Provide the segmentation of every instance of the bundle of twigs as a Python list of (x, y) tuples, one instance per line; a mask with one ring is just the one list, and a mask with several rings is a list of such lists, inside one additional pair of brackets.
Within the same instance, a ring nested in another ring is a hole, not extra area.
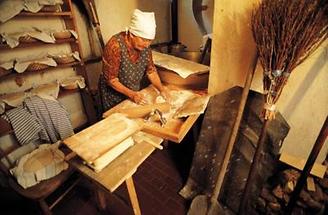
[(265, 119), (272, 119), (274, 116), (275, 105), (289, 76), (295, 67), (304, 61), (328, 36), (328, 0), (263, 0), (258, 8), (254, 12), (252, 16), (252, 31), (257, 47), (260, 61), (264, 71), (264, 91), (266, 104), (265, 105)]
[(257, 171), (257, 168), (263, 148), (266, 130), (268, 126), (268, 122), (274, 118), (275, 106), (290, 75), (294, 68), (305, 60), (328, 36), (328, 0), (262, 0), (261, 4), (256, 9), (252, 15), (252, 30), (254, 39), (256, 43), (259, 57), (264, 72), (264, 76), (263, 80), (265, 101), (264, 108), (264, 121), (251, 168), (247, 180), (245, 189), (239, 209), (239, 214), (245, 214), (247, 211), (246, 207), (251, 189), (251, 183), (254, 179)]

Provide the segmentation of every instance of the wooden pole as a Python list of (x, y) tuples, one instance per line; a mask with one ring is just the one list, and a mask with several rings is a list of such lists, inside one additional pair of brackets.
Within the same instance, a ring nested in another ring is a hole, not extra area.
[(207, 40), (205, 44), (205, 46), (201, 54), (200, 60), (199, 62), (200, 64), (204, 64), (205, 63), (204, 60), (205, 62), (206, 53), (210, 50), (211, 46), (212, 40), (211, 38), (207, 38)]
[(97, 35), (101, 46), (103, 49), (105, 46), (104, 42), (100, 28), (100, 24), (94, 5), (94, 0), (92, 0), (89, 2), (89, 6), (91, 11), (93, 23), (94, 27), (95, 25)]
[(250, 170), (246, 183), (244, 192), (242, 197), (241, 202), (239, 206), (239, 210), (238, 214), (243, 214), (247, 213), (246, 207), (250, 192), (252, 183), (254, 181), (254, 177), (255, 177), (258, 170), (258, 164), (260, 160), (263, 149), (264, 144), (266, 135), (266, 131), (269, 123), (269, 120), (265, 120), (262, 127), (260, 137), (257, 146), (256, 150)]
[(306, 182), (312, 168), (319, 153), (327, 138), (328, 132), (328, 117), (326, 117), (326, 119), (322, 127), (314, 145), (308, 158), (304, 168), (292, 194), (289, 202), (287, 206), (285, 214), (291, 214), (298, 198)]
[(98, 17), (98, 15), (96, 9), (94, 0), (84, 0), (82, 1), (85, 7), (88, 14), (89, 20), (90, 18), (91, 23), (95, 29), (100, 45), (102, 49), (105, 47), (104, 39), (103, 39), (100, 27), (100, 23)]
[(178, 32), (179, 34), (178, 29), (178, 0), (171, 0), (171, 34), (172, 38), (171, 43), (174, 44), (178, 44), (179, 41)]
[(252, 80), (255, 72), (258, 57), (257, 53), (256, 55), (250, 69), (249, 70), (242, 93), (242, 94), (237, 114), (228, 143), (227, 148), (225, 152), (223, 161), (215, 186), (213, 193), (211, 197), (210, 211), (212, 210), (215, 202), (217, 201), (222, 185), (226, 171), (231, 155), (234, 144), (237, 137), (240, 124), (247, 99)]

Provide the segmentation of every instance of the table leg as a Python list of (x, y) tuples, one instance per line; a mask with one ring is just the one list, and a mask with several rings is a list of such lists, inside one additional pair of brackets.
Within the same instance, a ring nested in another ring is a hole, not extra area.
[(164, 148), (167, 148), (169, 143), (167, 142), (170, 142), (166, 139), (164, 139), (162, 144)]
[(132, 177), (132, 176), (128, 178), (127, 178), (125, 182), (126, 182), (127, 187), (131, 203), (132, 203), (133, 210), (135, 215), (141, 215), (141, 213), (138, 201), (136, 192), (134, 184)]
[(101, 211), (105, 211), (106, 209), (107, 204), (106, 203), (106, 199), (105, 195), (106, 195), (104, 191), (98, 188), (96, 188), (95, 195), (96, 193), (96, 198), (98, 207)]

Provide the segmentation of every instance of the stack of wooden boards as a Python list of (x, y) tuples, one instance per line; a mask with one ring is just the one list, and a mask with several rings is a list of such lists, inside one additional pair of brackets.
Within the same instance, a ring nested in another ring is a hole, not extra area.
[(133, 120), (120, 113), (115, 113), (82, 131), (64, 140), (64, 143), (81, 158), (85, 161), (85, 163), (95, 171), (98, 172), (104, 168), (116, 158), (123, 153), (130, 147), (141, 142), (146, 142), (160, 149), (160, 144), (164, 139), (140, 131), (142, 128), (142, 123), (137, 120)]
[(118, 114), (114, 114), (105, 119), (104, 119), (82, 131), (64, 140), (64, 142), (68, 147), (85, 161), (88, 166), (89, 166), (97, 172), (100, 171), (128, 148), (134, 144), (134, 141), (131, 136), (141, 129), (141, 125), (137, 121), (129, 119), (122, 114)]

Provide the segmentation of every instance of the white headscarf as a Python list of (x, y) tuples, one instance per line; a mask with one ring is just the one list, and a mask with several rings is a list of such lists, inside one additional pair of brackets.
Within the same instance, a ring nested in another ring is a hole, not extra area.
[(155, 16), (154, 12), (143, 12), (137, 9), (135, 9), (132, 15), (130, 25), (128, 29), (133, 35), (141, 37), (147, 39), (151, 39), (151, 40), (155, 38), (156, 31), (156, 27)]

